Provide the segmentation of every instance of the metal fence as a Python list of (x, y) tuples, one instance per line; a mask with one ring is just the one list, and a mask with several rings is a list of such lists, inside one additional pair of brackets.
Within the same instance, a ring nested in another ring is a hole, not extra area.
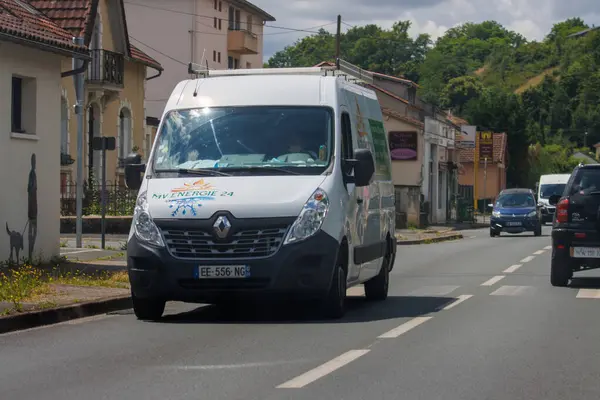
[(457, 222), (475, 222), (474, 205), (474, 189), (472, 185), (458, 185), (458, 196), (456, 200), (457, 208)]
[[(137, 194), (137, 190), (132, 190), (127, 188), (122, 184), (118, 182), (107, 181), (105, 194), (106, 208), (106, 215), (113, 216), (128, 216), (133, 215)], [(83, 187), (83, 215), (101, 215), (102, 184), (98, 182), (91, 182), (85, 181)], [(66, 181), (61, 184), (61, 216), (76, 216), (76, 199), (77, 187), (76, 182), (70, 181)]]

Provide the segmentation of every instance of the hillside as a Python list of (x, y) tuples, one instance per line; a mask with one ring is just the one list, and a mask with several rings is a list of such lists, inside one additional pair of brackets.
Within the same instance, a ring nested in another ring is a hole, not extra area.
[[(360, 67), (385, 74), (405, 77), (419, 83), (419, 96), (427, 102), (449, 110), (480, 128), (508, 134), (508, 181), (514, 185), (529, 185), (529, 177), (522, 171), (563, 169), (567, 163), (537, 166), (545, 157), (534, 158), (528, 150), (533, 145), (555, 145), (571, 154), (576, 148), (600, 142), (600, 69), (600, 30), (590, 30), (585, 34), (572, 37), (574, 33), (585, 31), (588, 27), (581, 18), (571, 18), (554, 25), (542, 42), (531, 41), (493, 21), (478, 23), (467, 23), (450, 29), (433, 43), (426, 33), (413, 37), (407, 33), (412, 23), (400, 20), (389, 30), (373, 24), (351, 28), (341, 36), (342, 58)], [(311, 66), (325, 60), (331, 60), (335, 51), (335, 35), (322, 29), (317, 34), (305, 37), (275, 54), (268, 62), (268, 67), (290, 67)]]

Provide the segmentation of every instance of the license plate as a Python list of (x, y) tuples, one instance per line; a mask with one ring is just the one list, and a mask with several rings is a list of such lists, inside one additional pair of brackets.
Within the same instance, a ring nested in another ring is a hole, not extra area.
[(600, 247), (571, 247), (571, 256), (575, 258), (600, 258)]
[(513, 221), (511, 222), (507, 222), (507, 226), (521, 226), (522, 224), (522, 222), (517, 221)]
[(250, 278), (250, 266), (242, 265), (235, 265), (231, 266), (198, 266), (197, 279), (216, 279), (239, 278)]

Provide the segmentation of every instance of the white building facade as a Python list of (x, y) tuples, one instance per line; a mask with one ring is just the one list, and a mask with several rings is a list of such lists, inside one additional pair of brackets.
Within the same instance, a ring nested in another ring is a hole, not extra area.
[(455, 143), (458, 128), (445, 118), (441, 118), (441, 112), (437, 118), (426, 116), (425, 121), (422, 194), (428, 205), (427, 210), (430, 224), (445, 224), (452, 216), (451, 201), (457, 190), (457, 177), (454, 166), (456, 162)]
[[(2, 6), (10, 8), (8, 13), (0, 13), (0, 184), (2, 188), (0, 199), (0, 223), (2, 231), (0, 242), (0, 264), (46, 261), (59, 254), (60, 222), (59, 193), (61, 125), (61, 70), (63, 59), (74, 56), (88, 58), (86, 48), (72, 45), (72, 37), (42, 15), (20, 2), (5, 1)], [(25, 26), (23, 32), (14, 26)]]
[(182, 0), (174, 1), (146, 0), (142, 2), (125, 2), (128, 30), (132, 44), (140, 48), (157, 60), (165, 68), (161, 76), (146, 83), (146, 114), (151, 117), (160, 118), (167, 100), (175, 86), (181, 81), (190, 78), (187, 67), (190, 62), (214, 69), (234, 69), (263, 68), (263, 27), (266, 22), (276, 21), (274, 17), (248, 1), (244, 0)]

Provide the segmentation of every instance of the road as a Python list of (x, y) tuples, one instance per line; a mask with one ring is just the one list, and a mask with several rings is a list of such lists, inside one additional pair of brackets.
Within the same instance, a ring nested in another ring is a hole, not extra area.
[(600, 326), (600, 282), (590, 270), (570, 288), (553, 288), (549, 282), (549, 226), (541, 237), (525, 235), (490, 238), (487, 230), (467, 231), (462, 241), (399, 247), (397, 263), (391, 277), (390, 297), (385, 303), (367, 304), (358, 289), (353, 289), (349, 314), (341, 321), (314, 321), (297, 311), (290, 313), (260, 311), (247, 317), (222, 315), (214, 308), (169, 303), (167, 319), (161, 323), (141, 323), (128, 311), (0, 336), (0, 397), (6, 399), (85, 400), (108, 399), (237, 399), (277, 400), (282, 399), (412, 399), (443, 400), (600, 399), (600, 371), (598, 337)]

